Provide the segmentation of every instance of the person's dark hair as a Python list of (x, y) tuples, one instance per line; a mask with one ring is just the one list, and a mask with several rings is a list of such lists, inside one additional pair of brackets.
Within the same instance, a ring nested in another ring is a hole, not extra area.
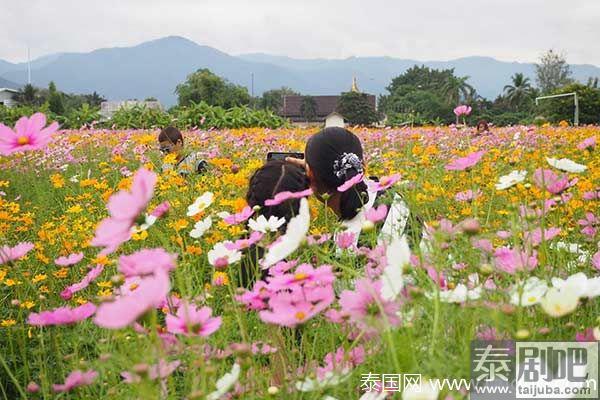
[[(338, 187), (348, 180), (363, 172), (363, 149), (359, 138), (351, 132), (343, 128), (337, 127), (330, 127), (322, 130), (310, 138), (306, 145), (305, 154), (306, 160), (315, 180), (315, 185), (319, 193), (325, 193), (332, 194), (336, 192)], [(346, 220), (351, 219), (357, 215), (359, 209), (368, 201), (367, 187), (364, 182), (360, 182), (350, 189), (341, 193), (340, 204), (341, 217)], [(341, 168), (334, 166), (341, 163), (345, 155), (357, 155), (359, 163), (343, 163), (347, 167)]]
[(309, 188), (309, 182), (303, 169), (293, 164), (280, 160), (274, 160), (268, 162), (260, 168), (256, 170), (250, 179), (248, 190), (246, 196), (246, 201), (250, 207), (259, 206), (261, 207), (258, 213), (266, 217), (275, 216), (279, 218), (284, 218), (288, 221), (299, 212), (300, 199), (291, 199), (274, 206), (265, 206), (265, 201), (272, 198), (278, 193), (288, 191), (293, 192), (297, 192), (305, 190)]
[(158, 142), (168, 141), (174, 145), (181, 141), (183, 146), (183, 135), (178, 129), (173, 126), (169, 126), (161, 130), (158, 137)]

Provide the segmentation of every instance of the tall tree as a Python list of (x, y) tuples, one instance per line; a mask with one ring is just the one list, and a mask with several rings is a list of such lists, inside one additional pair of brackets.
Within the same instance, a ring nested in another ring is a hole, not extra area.
[(548, 94), (568, 84), (572, 83), (570, 68), (564, 56), (561, 54), (556, 53), (551, 49), (541, 56), (539, 64), (536, 64), (536, 81), (539, 88), (543, 94)]
[(374, 106), (369, 102), (367, 94), (358, 92), (351, 91), (349, 92), (342, 93), (338, 103), (337, 110), (350, 124), (363, 125), (369, 125), (375, 123), (379, 118)]
[(312, 120), (316, 117), (317, 113), (317, 104), (315, 99), (311, 96), (303, 96), (300, 108), (300, 112), (303, 118), (308, 122)]
[(442, 90), (449, 103), (458, 105), (461, 101), (461, 99), (466, 100), (469, 96), (475, 89), (466, 81), (470, 78), (467, 76), (461, 77), (457, 77), (453, 75), (448, 78), (448, 79), (443, 86)]
[(177, 85), (175, 92), (178, 96), (179, 105), (185, 106), (203, 101), (210, 105), (219, 106), (226, 108), (249, 104), (251, 99), (246, 88), (229, 82), (213, 73), (207, 69), (201, 69), (189, 75), (184, 83)]
[(48, 98), (49, 110), (59, 115), (63, 114), (65, 110), (62, 93), (57, 90), (55, 83), (51, 81), (48, 87)]
[(17, 101), (22, 104), (27, 105), (32, 105), (36, 103), (38, 91), (34, 86), (30, 84), (25, 84), (21, 89), (17, 95)]
[(530, 83), (530, 80), (521, 73), (517, 73), (512, 76), (512, 84), (505, 85), (504, 90), (505, 95), (508, 102), (512, 107), (513, 105), (518, 112), (520, 106), (526, 98), (530, 97), (533, 92), (533, 89)]
[(269, 90), (263, 93), (262, 97), (260, 99), (259, 104), (260, 108), (267, 109), (277, 112), (282, 108), (283, 104), (283, 100), (284, 96), (289, 95), (300, 95), (292, 89), (288, 87), (280, 87), (282, 88)]

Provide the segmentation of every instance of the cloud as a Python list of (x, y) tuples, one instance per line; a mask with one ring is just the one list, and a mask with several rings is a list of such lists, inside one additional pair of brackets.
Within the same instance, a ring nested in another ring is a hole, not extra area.
[(26, 2), (0, 0), (2, 11), (0, 15), (0, 59), (24, 61), (28, 45), (33, 57), (60, 51), (89, 51), (103, 47), (126, 46), (169, 35), (180, 35), (229, 53), (263, 52), (303, 58), (389, 55), (394, 57), (424, 60), (444, 60), (471, 55), (492, 56), (503, 60), (535, 61), (544, 50), (552, 48), (565, 52), (569, 62), (600, 65), (597, 39), (600, 35), (600, 2), (596, 0), (581, 0), (569, 3), (557, 0), (430, 0), (408, 1), (376, 0), (310, 0), (298, 1), (262, 0), (171, 0), (167, 2), (154, 0), (106, 0), (99, 2), (88, 0), (30, 0)]

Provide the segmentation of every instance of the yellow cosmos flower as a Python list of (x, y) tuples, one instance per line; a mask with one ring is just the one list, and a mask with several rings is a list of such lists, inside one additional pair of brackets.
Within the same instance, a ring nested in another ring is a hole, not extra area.
[(10, 327), (15, 325), (16, 323), (16, 321), (12, 319), (5, 319), (0, 322), (0, 326), (5, 327)]
[(64, 177), (62, 175), (58, 174), (52, 174), (50, 178), (52, 184), (54, 188), (60, 188), (64, 187), (65, 183)]

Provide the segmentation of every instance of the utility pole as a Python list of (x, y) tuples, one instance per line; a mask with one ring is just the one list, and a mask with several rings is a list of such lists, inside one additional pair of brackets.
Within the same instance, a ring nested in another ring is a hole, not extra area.
[(27, 51), (28, 67), (28, 84), (31, 85), (31, 66), (30, 53), (30, 49), (28, 45)]
[(536, 107), (539, 103), (539, 100), (555, 98), (569, 96), (574, 96), (574, 118), (573, 122), (575, 126), (579, 126), (579, 106), (578, 97), (576, 92), (572, 92), (572, 93), (553, 95), (538, 97), (535, 99)]

